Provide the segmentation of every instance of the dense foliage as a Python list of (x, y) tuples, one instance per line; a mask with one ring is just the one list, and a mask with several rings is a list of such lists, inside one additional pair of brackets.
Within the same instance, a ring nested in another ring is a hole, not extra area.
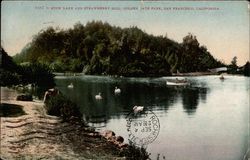
[(51, 96), (46, 102), (45, 100), (45, 109), (46, 109), (48, 114), (51, 115), (58, 116), (62, 117), (63, 120), (68, 121), (72, 116), (77, 118), (81, 118), (82, 115), (81, 114), (78, 108), (75, 103), (74, 103), (65, 97), (61, 94), (59, 94), (55, 96)]
[(247, 63), (243, 66), (243, 74), (246, 76), (250, 76), (250, 63), (249, 62), (245, 62)]
[(248, 76), (249, 78), (250, 74), (250, 64), (248, 60), (245, 65), (241, 67), (237, 67), (236, 73), (233, 69), (229, 70), (229, 74), (231, 70), (231, 73), (235, 74), (233, 73), (238, 74), (243, 74), (244, 76)]
[(9, 86), (19, 84), (21, 78), (19, 74), (17, 72), (19, 68), (18, 67), (13, 61), (11, 57), (5, 52), (3, 48), (1, 48), (1, 52), (0, 53), (1, 57), (0, 66), (0, 86)]
[(55, 76), (51, 73), (50, 69), (43, 64), (37, 63), (28, 63), (21, 65), (17, 65), (12, 59), (4, 50), (5, 49), (1, 48), (1, 56), (0, 81), (0, 85), (3, 86), (23, 85), (32, 84), (33, 86), (44, 87), (49, 88), (55, 86), (53, 78)]
[(64, 30), (57, 28), (55, 29), (51, 27), (41, 31), (33, 37), (33, 41), (23, 48), (20, 54), (15, 56), (15, 61), (19, 63), (28, 62), (35, 62), (44, 63), (50, 66), (53, 71), (60, 72), (70, 71), (73, 72), (83, 72), (87, 74), (105, 74), (112, 75), (135, 76), (157, 76), (168, 75), (176, 71), (185, 72), (205, 71), (209, 68), (213, 68), (222, 66), (222, 63), (213, 58), (205, 46), (201, 46), (195, 36), (188, 34), (180, 44), (166, 37), (149, 35), (136, 27), (124, 28), (108, 25), (110, 24), (98, 21), (88, 22), (85, 26), (79, 23), (75, 24), (73, 29)]

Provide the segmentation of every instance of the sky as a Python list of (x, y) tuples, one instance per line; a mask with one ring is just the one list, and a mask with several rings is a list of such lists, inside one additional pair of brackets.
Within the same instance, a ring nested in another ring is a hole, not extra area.
[(171, 39), (181, 43), (184, 36), (190, 33), (195, 34), (201, 45), (205, 45), (214, 57), (228, 64), (229, 64), (234, 56), (237, 56), (238, 65), (244, 65), (249, 59), (249, 19), (250, 11), (248, 1), (147, 1), (139, 1), (2, 1), (1, 6), (1, 45), (10, 56), (20, 52), (25, 45), (32, 41), (32, 37), (42, 30), (50, 26), (57, 27), (64, 29), (72, 28), (75, 23), (79, 22), (85, 25), (88, 21), (97, 20), (110, 23), (112, 25), (123, 27), (137, 26), (141, 29), (149, 34), (166, 36)]

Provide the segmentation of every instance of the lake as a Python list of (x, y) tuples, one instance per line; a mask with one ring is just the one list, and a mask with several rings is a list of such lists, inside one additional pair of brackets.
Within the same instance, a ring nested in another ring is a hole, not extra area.
[[(166, 80), (176, 78), (174, 77), (150, 78), (132, 78), (100, 76), (55, 76), (57, 86), (62, 93), (78, 104), (79, 107), (89, 125), (94, 127), (99, 131), (108, 129), (123, 137), (127, 143), (129, 134), (127, 130), (127, 123), (126, 118), (135, 105), (143, 106), (154, 113), (158, 117), (160, 125), (160, 130), (158, 135), (154, 141), (146, 146), (147, 151), (151, 154), (150, 159), (184, 160), (242, 160), (247, 149), (248, 145), (248, 138), (249, 131), (248, 127), (249, 117), (249, 84), (250, 78), (241, 76), (225, 76), (225, 80), (220, 80), (218, 76), (208, 76), (186, 77), (192, 84), (186, 87), (180, 86), (178, 87), (166, 85)], [(116, 86), (121, 89), (121, 93), (117, 95), (113, 92)], [(99, 92), (102, 94), (103, 100), (96, 100), (95, 97)], [(73, 82), (74, 88), (66, 87)]]

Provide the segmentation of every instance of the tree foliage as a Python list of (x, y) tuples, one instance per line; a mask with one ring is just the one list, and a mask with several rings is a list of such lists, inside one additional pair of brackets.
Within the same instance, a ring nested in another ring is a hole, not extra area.
[(18, 73), (18, 69), (19, 69), (17, 65), (13, 62), (12, 58), (8, 55), (2, 47), (1, 46), (0, 58), (1, 56), (0, 71), (0, 86), (7, 86), (16, 85), (20, 83), (21, 77)]
[(235, 74), (239, 71), (236, 70), (238, 69), (237, 62), (237, 58), (235, 55), (232, 60), (230, 65), (228, 65), (230, 75), (231, 74)]
[(50, 66), (53, 71), (63, 72), (68, 71), (75, 72), (79, 72), (83, 71), (87, 74), (104, 74), (113, 75), (136, 76), (156, 76), (169, 75), (173, 72), (179, 71), (182, 72), (186, 72), (205, 71), (209, 68), (219, 67), (224, 64), (213, 58), (206, 47), (200, 45), (197, 39), (194, 35), (190, 34), (183, 38), (183, 42), (179, 43), (162, 36), (154, 36), (146, 33), (137, 27), (123, 28), (112, 26), (110, 24), (99, 21), (93, 21), (83, 25), (78, 23), (72, 28), (64, 30), (50, 27), (45, 30), (40, 31), (27, 46), (23, 49), (21, 53), (14, 57), (20, 63), (26, 61), (44, 63)]
[(245, 65), (242, 67), (243, 71), (243, 73), (244, 75), (249, 77), (250, 75), (250, 64), (248, 60)]
[(54, 76), (51, 72), (48, 66), (38, 63), (26, 63), (22, 65), (17, 65), (9, 55), (5, 52), (3, 48), (1, 48), (1, 65), (0, 72), (1, 70), (0, 79), (0, 85), (3, 86), (10, 86), (22, 84), (23, 85), (32, 84), (35, 86), (49, 88), (55, 86), (53, 78)]

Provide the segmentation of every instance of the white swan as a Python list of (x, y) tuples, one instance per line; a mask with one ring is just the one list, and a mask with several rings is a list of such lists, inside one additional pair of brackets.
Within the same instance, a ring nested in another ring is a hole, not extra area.
[(121, 89), (117, 87), (115, 87), (114, 93), (116, 94), (120, 94), (121, 93)]
[(133, 107), (134, 113), (137, 113), (143, 111), (144, 107), (142, 106), (135, 106)]
[(68, 88), (74, 88), (74, 87), (73, 83), (72, 83), (68, 85)]
[(95, 95), (95, 99), (97, 100), (101, 100), (102, 98), (100, 91), (98, 95)]

